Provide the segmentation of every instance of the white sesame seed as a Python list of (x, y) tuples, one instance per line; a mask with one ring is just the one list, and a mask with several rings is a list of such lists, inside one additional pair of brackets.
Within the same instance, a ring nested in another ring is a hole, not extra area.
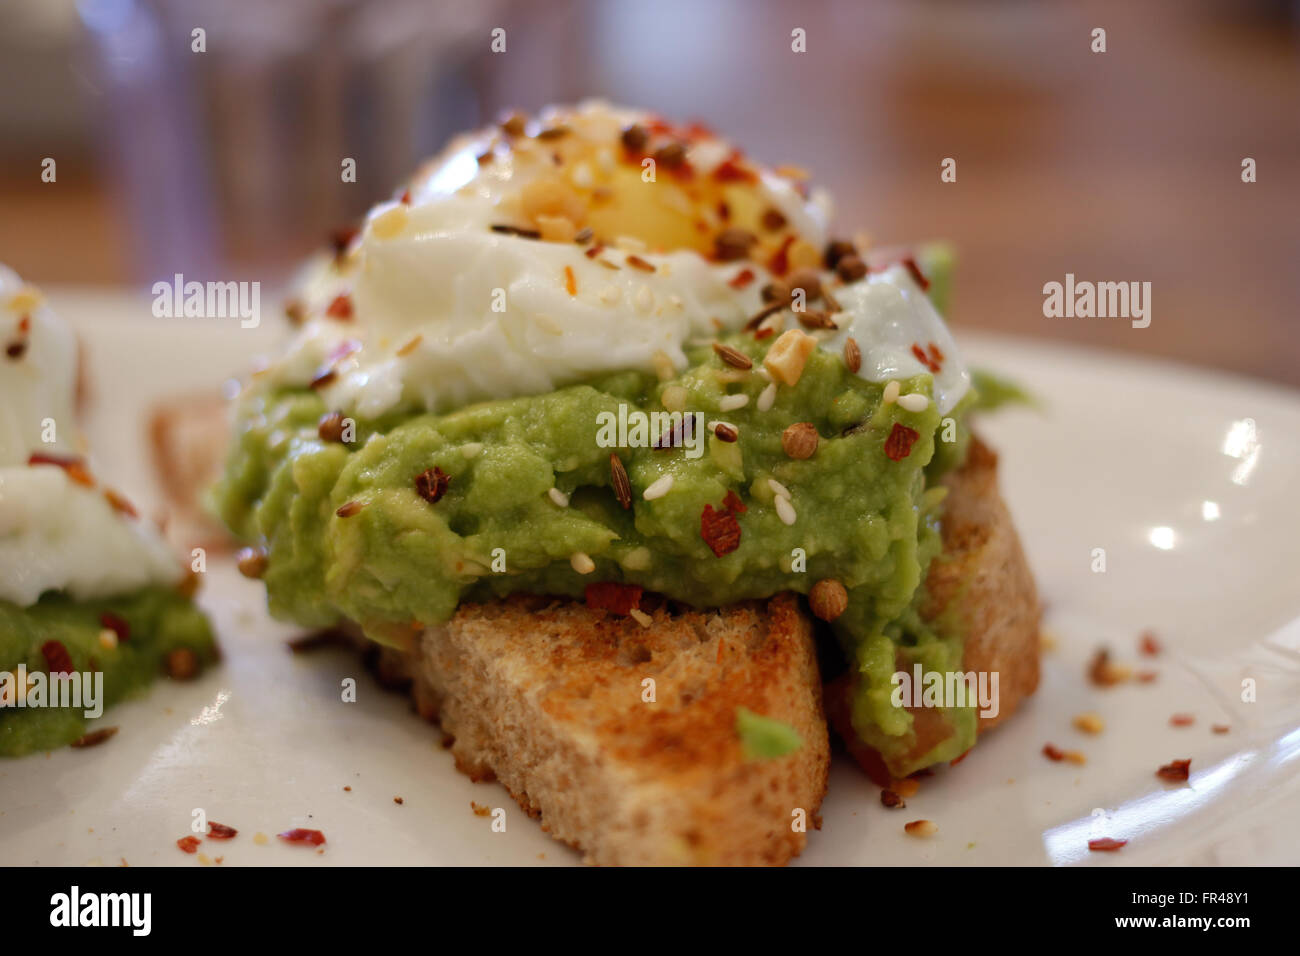
[(662, 497), (667, 494), (673, 484), (673, 476), (670, 474), (662, 476), (646, 488), (643, 493), (644, 500), (653, 500)]
[(785, 525), (790, 526), (794, 524), (797, 518), (796, 512), (789, 499), (779, 495), (774, 499), (775, 505), (775, 509), (779, 518)]
[(929, 405), (929, 397), (920, 393), (909, 393), (911, 394), (902, 395), (897, 398), (897, 402), (900, 407), (910, 412), (923, 412)]
[(599, 292), (598, 296), (601, 302), (606, 305), (613, 305), (619, 301), (622, 293), (620, 287), (613, 285), (608, 285)]
[(780, 497), (784, 497), (788, 499), (792, 498), (791, 492), (781, 483), (775, 479), (768, 479), (768, 485), (776, 496)]
[(570, 560), (571, 565), (576, 572), (583, 575), (588, 574), (595, 570), (595, 563), (585, 552), (576, 552), (571, 555)]
[(752, 370), (766, 381), (769, 382), (773, 381), (771, 374), (766, 368), (760, 365)]
[(653, 618), (648, 614), (638, 608), (633, 608), (629, 610), (629, 616), (635, 620), (644, 628), (649, 628), (653, 622)]
[(462, 446), (461, 451), (462, 455), (467, 459), (472, 459), (476, 457), (482, 452), (484, 445), (479, 442), (471, 442)]
[(898, 399), (901, 389), (900, 383), (895, 380), (891, 380), (885, 387), (882, 397), (883, 404), (891, 404)]
[(658, 378), (662, 381), (666, 381), (675, 377), (676, 371), (672, 358), (662, 350), (656, 350), (651, 357), (651, 361)]
[(725, 411), (730, 411), (742, 408), (748, 404), (750, 396), (743, 394), (724, 395), (719, 401), (718, 405), (720, 410)]
[(555, 487), (551, 487), (547, 493), (551, 500), (559, 507), (567, 507), (569, 504), (569, 496)]
[(662, 390), (661, 397), (661, 402), (666, 410), (679, 412), (684, 411), (689, 398), (689, 394), (686, 388), (680, 385), (669, 385)]
[(766, 386), (759, 396), (756, 402), (756, 406), (759, 411), (765, 412), (771, 409), (775, 401), (777, 394), (777, 387), (775, 381)]
[(655, 299), (652, 290), (646, 285), (641, 285), (636, 291), (634, 299), (634, 304), (638, 311), (645, 313), (651, 312), (655, 305)]

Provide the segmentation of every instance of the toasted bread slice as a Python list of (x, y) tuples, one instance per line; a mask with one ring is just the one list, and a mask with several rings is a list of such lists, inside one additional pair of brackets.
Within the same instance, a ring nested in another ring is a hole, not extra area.
[[(941, 521), (944, 551), (930, 566), (927, 578), (928, 603), (921, 610), (925, 619), (958, 628), (965, 636), (962, 670), (999, 673), (999, 710), (996, 716), (979, 718), (978, 732), (982, 734), (1009, 717), (1038, 686), (1040, 651), (1040, 609), (1036, 588), (1010, 515), (997, 489), (997, 454), (974, 437), (965, 464), (942, 479), (948, 490)], [(841, 678), (826, 688), (827, 714), (855, 758), (876, 782), (886, 786), (894, 776), (878, 752), (859, 741), (851, 729), (847, 702), (852, 693), (851, 678)], [(925, 755), (949, 730), (934, 710), (913, 709), (915, 741), (908, 755)]]
[[(808, 825), (815, 827), (827, 783), (829, 748), (811, 625), (792, 594), (781, 594), (766, 602), (748, 602), (713, 611), (675, 611), (665, 604), (653, 610), (649, 626), (574, 602), (520, 596), (486, 605), (463, 605), (448, 624), (425, 630), (418, 651), (400, 661), (392, 651), (380, 662), (383, 677), (413, 679), (413, 696), (422, 715), (439, 720), (460, 769), (475, 779), (498, 779), (525, 810), (553, 836), (579, 849), (590, 864), (673, 864), (739, 865), (784, 864), (803, 849)], [(737, 728), (737, 710), (741, 707), (792, 726), (803, 741), (798, 749), (781, 757), (747, 760)]]

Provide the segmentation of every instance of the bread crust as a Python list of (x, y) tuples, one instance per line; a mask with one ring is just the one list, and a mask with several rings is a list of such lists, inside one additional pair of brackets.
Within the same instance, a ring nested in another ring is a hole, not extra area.
[[(999, 673), (999, 707), (997, 715), (979, 718), (977, 732), (981, 735), (1010, 717), (1037, 688), (1040, 670), (1040, 608), (1035, 583), (1009, 512), (999, 492), (997, 481), (998, 455), (978, 438), (973, 436), (966, 461), (941, 481), (948, 489), (941, 518), (943, 551), (930, 567), (926, 578), (927, 600), (921, 609), (923, 619), (956, 629), (964, 635), (962, 671)], [(850, 725), (849, 704), (853, 694), (852, 679), (846, 675), (826, 687), (827, 714), (848, 749), (875, 782), (888, 787), (894, 775), (879, 752), (859, 740)], [(915, 722), (916, 742), (907, 755), (924, 755), (949, 731), (933, 710), (911, 709)]]
[[(573, 602), (519, 596), (489, 604), (463, 606), (447, 625), (427, 629), (408, 664), (418, 710), (441, 723), (459, 768), (475, 780), (498, 778), (522, 808), (553, 836), (579, 849), (587, 862), (608, 865), (783, 865), (804, 848), (807, 827), (817, 827), (829, 766), (829, 747), (811, 626), (793, 594), (781, 594), (765, 602), (748, 602), (710, 611), (676, 610), (665, 601), (652, 611), (650, 626)], [(736, 711), (741, 707), (791, 725), (804, 742), (797, 751), (775, 759), (746, 759), (736, 728)]]

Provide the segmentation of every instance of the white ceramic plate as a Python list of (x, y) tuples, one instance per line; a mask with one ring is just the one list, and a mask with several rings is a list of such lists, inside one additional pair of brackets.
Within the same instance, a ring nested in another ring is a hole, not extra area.
[[(959, 334), (969, 359), (1018, 379), (1044, 400), (1043, 411), (1007, 410), (987, 419), (982, 430), (1001, 455), (1003, 486), (1047, 604), (1046, 625), (1059, 646), (1045, 655), (1042, 686), (1023, 712), (983, 740), (963, 763), (926, 779), (905, 810), (885, 810), (874, 787), (847, 760), (834, 763), (821, 832), (813, 832), (800, 864), (968, 864), (1299, 863), (1300, 847), (1300, 513), (1294, 490), (1300, 471), (1300, 394), (1211, 374), (1104, 354)], [(226, 568), (211, 568), (202, 595), (226, 652), (225, 663), (191, 686), (163, 685), (110, 715), (122, 731), (103, 747), (0, 762), (0, 864), (201, 864), (175, 847), (197, 809), (241, 832), (235, 840), (200, 847), (226, 864), (572, 864), (578, 855), (547, 838), (497, 784), (470, 784), (402, 696), (380, 690), (351, 655), (333, 650), (293, 657), (281, 642), (296, 631), (268, 620), (259, 586)], [(141, 502), (154, 490), (144, 454), (144, 409), (158, 399), (237, 373), (282, 330), (242, 330), (227, 320), (152, 320), (142, 299), (51, 289), (51, 300), (85, 336), (97, 400), (88, 425), (101, 470)], [(1119, 661), (1160, 672), (1157, 682), (1096, 689), (1084, 677), (1087, 660), (1104, 643)], [(328, 841), (323, 853), (278, 844), (273, 834), (294, 827), (323, 829)], [(1190, 785), (1163, 785), (1153, 771), (1175, 758), (1192, 758)], [(1047, 742), (1086, 753), (1086, 766), (1049, 762), (1040, 751)], [(1102, 714), (1107, 729), (1095, 737), (1073, 730), (1071, 717), (1086, 710)], [(923, 817), (939, 823), (939, 834), (925, 841), (903, 835), (903, 822)], [(1138, 656), (1139, 632), (1156, 631), (1166, 650), (1157, 659)], [(496, 834), (470, 803), (506, 809), (506, 832)], [(1103, 835), (1131, 841), (1118, 853), (1089, 853), (1086, 841)], [(360, 683), (357, 704), (339, 703), (340, 680), (351, 675)], [(1106, 573), (1091, 570), (1096, 548), (1106, 549)], [(1175, 712), (1195, 715), (1192, 727), (1169, 726)], [(1242, 680), (1254, 680), (1255, 702), (1242, 702)]]

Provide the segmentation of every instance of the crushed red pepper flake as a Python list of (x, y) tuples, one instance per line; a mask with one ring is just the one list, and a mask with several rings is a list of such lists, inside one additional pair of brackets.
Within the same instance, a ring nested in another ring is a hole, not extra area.
[(1170, 763), (1162, 766), (1156, 771), (1156, 775), (1164, 780), (1172, 782), (1186, 782), (1189, 778), (1190, 758), (1171, 761)]
[(1182, 713), (1177, 713), (1170, 716), (1170, 725), (1176, 727), (1182, 727), (1191, 726), (1194, 722), (1195, 718), (1192, 714)]
[(72, 674), (74, 670), (72, 659), (67, 649), (63, 643), (57, 640), (49, 640), (42, 644), (40, 650), (46, 661), (48, 671), (51, 675), (66, 674)]
[(584, 593), (585, 601), (589, 608), (606, 610), (616, 615), (627, 616), (634, 609), (638, 608), (643, 594), (643, 588), (636, 585), (613, 582), (596, 582), (586, 585)]
[(128, 499), (119, 493), (111, 489), (107, 489), (103, 492), (105, 498), (114, 511), (128, 516), (132, 518), (138, 518), (138, 512)]
[(571, 266), (566, 265), (564, 268), (565, 284), (566, 290), (570, 296), (576, 296), (577, 292), (577, 285), (575, 275)]
[(1230, 730), (1229, 725), (1221, 724), (1211, 725), (1211, 731), (1216, 734), (1227, 734)]
[(1147, 656), (1156, 656), (1160, 654), (1163, 648), (1153, 632), (1148, 629), (1140, 634), (1139, 649), (1141, 653)]
[(317, 847), (325, 843), (326, 839), (322, 831), (313, 829), (296, 828), (277, 834), (277, 837), (285, 843)]
[(1064, 751), (1050, 743), (1046, 743), (1042, 750), (1043, 755), (1055, 762), (1059, 762), (1065, 759)]
[(238, 831), (237, 829), (215, 822), (210, 822), (207, 835), (209, 839), (218, 840), (226, 840), (231, 839), (237, 835)]
[(894, 791), (889, 789), (882, 789), (881, 794), (881, 801), (882, 805), (888, 808), (905, 808), (906, 804), (902, 797)]
[(83, 459), (78, 456), (49, 453), (33, 453), (28, 457), (28, 466), (51, 465), (61, 468), (67, 475), (70, 480), (85, 487), (93, 487), (94, 481), (86, 467)]
[(896, 422), (884, 444), (884, 450), (887, 457), (891, 460), (896, 462), (908, 457), (914, 444), (920, 437), (919, 432), (915, 430)]
[(83, 735), (70, 743), (70, 747), (81, 749), (96, 746), (103, 743), (116, 734), (119, 728), (114, 726), (96, 730)]
[(740, 290), (746, 288), (755, 280), (755, 274), (752, 269), (746, 268), (738, 272), (728, 283), (731, 289)]
[(911, 275), (912, 278), (923, 291), (928, 291), (930, 286), (930, 282), (921, 271), (914, 258), (910, 256), (903, 258), (901, 263)]
[(431, 504), (437, 503), (445, 494), (451, 481), (450, 476), (443, 472), (440, 467), (435, 466), (420, 473), (415, 479), (415, 486), (418, 494)]
[(1155, 671), (1146, 670), (1137, 672), (1134, 676), (1139, 683), (1153, 683), (1157, 678), (1159, 673)]
[(701, 536), (716, 557), (722, 557), (736, 550), (740, 546), (741, 530), (734, 513), (726, 509), (716, 512), (711, 504), (706, 504), (701, 515)]
[(345, 226), (334, 229), (330, 235), (330, 242), (336, 258), (341, 258), (346, 252), (351, 243), (360, 231), (357, 226)]
[(327, 307), (325, 315), (340, 320), (351, 320), (354, 314), (351, 296), (347, 293), (341, 293), (333, 298)]
[(177, 839), (176, 845), (184, 852), (190, 854), (194, 854), (201, 841), (199, 837), (191, 835)]
[(100, 615), (99, 622), (101, 626), (113, 632), (119, 643), (128, 642), (130, 637), (130, 627), (128, 622), (119, 616), (111, 612), (105, 611)]
[(1121, 840), (1107, 837), (1107, 838), (1090, 839), (1088, 842), (1088, 847), (1090, 851), (1110, 852), (1117, 851), (1127, 844), (1128, 840)]

